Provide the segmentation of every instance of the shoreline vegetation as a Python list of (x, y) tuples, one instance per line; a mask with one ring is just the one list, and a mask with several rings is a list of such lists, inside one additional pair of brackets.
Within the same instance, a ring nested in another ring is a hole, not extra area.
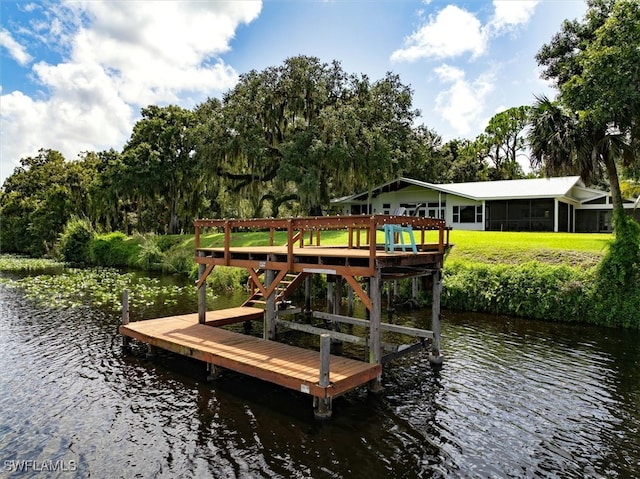
[[(504, 315), (543, 320), (594, 324), (607, 326), (640, 329), (640, 289), (638, 285), (638, 240), (640, 229), (636, 221), (619, 226), (624, 232), (619, 238), (636, 238), (630, 245), (620, 247), (621, 240), (610, 234), (484, 232), (451, 230), (450, 240), (453, 246), (446, 258), (443, 273), (442, 307), (446, 309)], [(141, 235), (127, 236), (122, 233), (94, 234), (85, 220), (75, 219), (68, 224), (58, 243), (59, 260), (78, 266), (121, 267), (180, 275), (195, 279), (198, 274), (194, 259), (194, 235)], [(241, 269), (220, 267), (215, 268), (207, 283), (216, 292), (245, 287), (248, 273)], [(231, 246), (244, 246), (267, 244), (268, 232), (243, 232), (232, 234)], [(201, 244), (206, 247), (223, 246), (224, 236), (221, 232), (201, 235)], [(346, 244), (346, 232), (327, 232), (323, 237), (324, 244)], [(401, 285), (399, 301), (409, 299), (411, 287)], [(5, 255), (0, 263), (0, 270), (11, 270), (10, 262)], [(286, 242), (284, 231), (275, 237), (276, 244)], [(625, 261), (632, 266), (630, 271), (625, 271)], [(36, 260), (39, 267), (43, 267), (42, 260)], [(629, 247), (633, 254), (629, 260)]]

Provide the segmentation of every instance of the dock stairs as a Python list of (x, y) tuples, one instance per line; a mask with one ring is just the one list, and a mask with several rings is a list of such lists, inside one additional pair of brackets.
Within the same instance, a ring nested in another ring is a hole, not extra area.
[[(275, 291), (275, 298), (276, 308), (278, 308), (278, 304), (288, 299), (295, 290), (306, 275), (302, 273), (288, 273), (279, 283)], [(250, 285), (251, 295), (242, 305), (244, 307), (257, 307), (265, 309), (267, 300), (262, 293), (260, 289), (256, 287), (254, 282), (250, 277), (249, 281)], [(265, 272), (261, 269), (258, 273), (258, 277), (263, 277)]]

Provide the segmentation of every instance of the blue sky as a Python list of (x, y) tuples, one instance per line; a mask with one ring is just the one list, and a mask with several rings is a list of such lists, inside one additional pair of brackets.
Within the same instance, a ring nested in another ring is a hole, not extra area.
[(446, 1), (313, 0), (217, 1), (126, 0), (21, 1), (0, 0), (0, 182), (4, 181), (22, 157), (35, 155), (40, 147), (58, 149), (70, 161), (83, 151), (123, 148), (143, 106), (175, 104), (190, 108), (209, 97), (219, 97), (236, 83), (239, 74), (281, 64), (286, 58), (300, 54), (316, 56), (326, 63), (338, 59), (347, 73), (367, 74), (371, 80), (381, 79), (388, 70), (396, 73), (414, 90), (414, 107), (421, 111), (419, 122), (438, 132), (445, 141), (456, 137), (475, 138), (494, 114), (509, 107), (532, 103), (535, 94), (555, 95), (549, 84), (540, 79), (534, 55), (558, 31), (564, 19), (582, 18), (587, 8), (583, 0), (492, 0)]

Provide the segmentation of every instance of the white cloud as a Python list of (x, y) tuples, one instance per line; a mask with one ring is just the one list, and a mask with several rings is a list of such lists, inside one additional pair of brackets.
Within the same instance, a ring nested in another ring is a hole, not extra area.
[[(119, 98), (110, 78), (106, 76), (101, 68), (95, 65), (75, 65), (67, 64), (62, 68), (58, 68), (54, 83), (49, 83), (54, 92), (48, 100), (36, 100), (19, 91), (15, 91), (1, 96), (2, 112), (0, 123), (2, 134), (2, 147), (3, 175), (7, 175), (20, 158), (34, 155), (42, 147), (55, 149), (62, 152), (67, 159), (73, 159), (82, 151), (107, 149), (121, 144), (131, 130), (133, 114), (132, 108)], [(51, 67), (42, 62), (33, 67), (38, 75), (46, 75)]]
[(76, 62), (97, 62), (117, 77), (120, 93), (126, 101), (141, 105), (157, 102), (175, 102), (180, 91), (199, 91), (205, 93), (212, 90), (223, 91), (234, 85), (237, 79), (237, 73), (215, 57), (231, 49), (229, 45), (239, 24), (251, 22), (260, 12), (261, 2), (172, 2), (164, 1), (148, 2), (106, 2), (86, 1), (79, 4), (73, 3), (74, 8), (82, 7), (91, 20), (90, 27), (79, 32), (73, 43), (73, 57)]
[(0, 29), (0, 46), (5, 47), (13, 59), (17, 61), (20, 65), (24, 66), (28, 64), (32, 61), (32, 58), (24, 47), (16, 41), (13, 37), (10, 32), (5, 29)]
[(33, 64), (33, 73), (43, 89), (36, 100), (19, 91), (2, 92), (0, 117), (2, 136), (0, 155), (3, 165), (2, 177), (9, 173), (8, 161), (14, 166), (20, 157), (35, 155), (40, 147), (58, 149), (68, 159), (73, 159), (80, 151), (122, 147), (131, 132), (139, 108), (151, 104), (179, 103), (185, 97), (198, 101), (231, 88), (237, 80), (238, 73), (218, 57), (228, 50), (238, 25), (250, 22), (259, 15), (262, 4), (258, 1), (227, 2), (177, 1), (77, 1), (73, 0), (46, 13), (53, 16), (41, 30), (31, 24), (33, 35), (50, 48), (64, 53), (65, 60), (54, 65), (41, 61)]
[(518, 1), (508, 0), (493, 0), (495, 12), (493, 17), (489, 24), (489, 28), (493, 30), (495, 34), (520, 26), (527, 24), (529, 20), (533, 15), (539, 0), (522, 0)]
[(440, 80), (450, 85), (436, 96), (436, 110), (452, 127), (458, 135), (467, 135), (479, 127), (484, 109), (484, 103), (487, 96), (494, 88), (494, 78), (492, 74), (483, 74), (472, 81), (468, 81), (463, 70), (444, 64), (434, 70)]
[(474, 57), (483, 54), (486, 48), (486, 38), (479, 20), (470, 12), (449, 4), (434, 17), (430, 17), (429, 22), (404, 40), (404, 48), (395, 51), (390, 58), (394, 61), (414, 61), (421, 58), (445, 58), (458, 56), (470, 52)]
[(465, 73), (462, 69), (445, 64), (444, 64), (434, 69), (434, 71), (440, 80), (444, 82), (454, 82), (464, 80)]
[(527, 24), (540, 0), (493, 0), (494, 12), (489, 22), (483, 25), (474, 14), (454, 5), (449, 5), (438, 12), (436, 16), (430, 16), (426, 24), (404, 40), (404, 47), (393, 52), (391, 61), (415, 61), (422, 58), (432, 58), (439, 59), (456, 57), (469, 52), (475, 58), (486, 53), (490, 38), (498, 36), (506, 32)]

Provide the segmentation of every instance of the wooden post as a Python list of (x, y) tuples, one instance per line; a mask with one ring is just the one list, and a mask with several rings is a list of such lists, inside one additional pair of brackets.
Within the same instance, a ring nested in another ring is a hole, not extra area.
[[(122, 325), (126, 325), (129, 324), (130, 317), (129, 304), (129, 293), (127, 289), (124, 289), (122, 295)], [(130, 341), (129, 337), (124, 334), (122, 338), (123, 340), (123, 347), (126, 351), (129, 349)]]
[(147, 347), (146, 359), (154, 358), (157, 354), (157, 347), (148, 343), (146, 345)]
[(312, 287), (312, 275), (308, 274), (305, 278), (305, 308), (304, 312), (308, 323), (311, 317)]
[[(275, 306), (275, 297), (276, 295), (275, 290), (266, 298), (266, 303), (264, 331), (264, 339), (275, 340), (276, 334), (276, 328), (275, 319), (276, 315)], [(265, 288), (269, 288), (274, 279), (275, 275), (274, 270), (265, 270)]]
[(231, 232), (231, 228), (230, 223), (227, 219), (224, 224), (224, 255), (225, 265), (229, 267), (230, 261), (230, 248)]
[[(198, 320), (200, 324), (206, 324), (206, 312), (207, 308), (206, 299), (206, 281), (203, 281), (198, 290)], [(198, 276), (199, 280), (204, 276), (206, 268), (205, 264), (199, 263), (198, 266)], [(203, 255), (202, 252), (198, 252), (199, 257)]]
[(334, 302), (335, 298), (334, 293), (334, 282), (335, 278), (330, 275), (327, 275), (327, 312), (330, 313), (335, 314), (335, 309)]
[(349, 284), (348, 288), (348, 292), (347, 295), (348, 295), (347, 316), (353, 316), (354, 308), (354, 293), (353, 289)]
[[(342, 297), (343, 288), (344, 284), (344, 280), (342, 276), (335, 276), (335, 284), (333, 294), (333, 305), (331, 313), (337, 315), (341, 315)], [(333, 329), (338, 332), (341, 332), (341, 324), (338, 322), (333, 322)], [(343, 347), (342, 346), (342, 341), (335, 339), (332, 343), (339, 348)], [(337, 349), (338, 354), (341, 354), (342, 349)]]
[(341, 314), (342, 297), (344, 282), (343, 276), (336, 276), (334, 292), (333, 311), (331, 311), (335, 314)]
[(207, 374), (206, 379), (208, 382), (212, 382), (220, 378), (221, 374), (221, 368), (220, 368), (216, 366), (212, 363), (207, 363)]
[[(374, 274), (370, 279), (369, 296), (372, 302), (372, 306), (370, 320), (369, 363), (381, 364), (381, 340), (380, 335), (381, 313), (381, 271), (376, 267)], [(382, 392), (381, 376), (379, 376), (371, 381), (369, 388), (373, 393)]]
[[(321, 388), (328, 388), (330, 385), (330, 358), (331, 338), (329, 334), (320, 334), (320, 357), (319, 380), (318, 384)], [(317, 398), (316, 402), (317, 406), (314, 410), (314, 415), (316, 419), (327, 419), (331, 417), (332, 411), (331, 397), (326, 397), (326, 389), (325, 390), (325, 397)]]
[(431, 352), (429, 358), (431, 365), (435, 367), (441, 366), (443, 359), (440, 353), (440, 313), (441, 279), (441, 271), (439, 270), (434, 273), (432, 279), (432, 329), (434, 337), (433, 338)]
[(389, 282), (387, 282), (387, 315), (390, 319), (393, 315), (394, 310), (393, 305), (393, 295), (392, 284)]

